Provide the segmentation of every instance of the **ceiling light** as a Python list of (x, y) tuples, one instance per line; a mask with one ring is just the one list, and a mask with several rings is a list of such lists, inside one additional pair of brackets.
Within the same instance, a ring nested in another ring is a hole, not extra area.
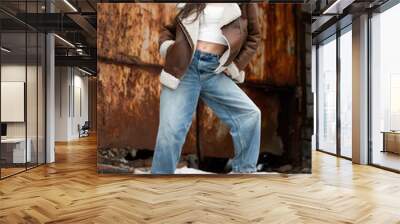
[(337, 0), (326, 9), (324, 11), (322, 14), (342, 14), (344, 9), (346, 8), (354, 2), (356, 0)]
[(75, 48), (75, 45), (74, 45), (70, 42), (60, 36), (56, 34), (53, 35), (58, 38), (60, 40), (69, 46), (73, 48)]
[(67, 0), (63, 0), (65, 4), (67, 4), (74, 12), (78, 12), (78, 10)]
[(1, 51), (3, 51), (7, 53), (10, 53), (12, 51), (6, 48), (2, 47), (1, 46)]
[(78, 55), (84, 55), (84, 53), (83, 49), (79, 48), (77, 48), (76, 51)]
[(78, 67), (78, 71), (79, 70), (84, 73), (90, 76), (94, 75), (93, 74), (85, 70)]

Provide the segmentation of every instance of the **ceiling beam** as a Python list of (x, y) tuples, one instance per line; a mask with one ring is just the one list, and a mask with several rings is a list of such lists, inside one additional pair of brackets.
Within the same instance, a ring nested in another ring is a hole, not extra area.
[(96, 28), (91, 25), (87, 20), (88, 19), (84, 18), (81, 14), (67, 14), (67, 16), (84, 30), (90, 37), (95, 38), (96, 38), (96, 34), (97, 32)]
[(86, 56), (55, 56), (55, 65), (58, 66), (66, 66), (87, 67), (93, 69), (91, 70), (96, 70), (97, 64), (97, 59), (96, 57)]
[(345, 9), (352, 4), (355, 0), (336, 0), (325, 9), (324, 9), (322, 14), (327, 15), (333, 15), (342, 14), (344, 10)]

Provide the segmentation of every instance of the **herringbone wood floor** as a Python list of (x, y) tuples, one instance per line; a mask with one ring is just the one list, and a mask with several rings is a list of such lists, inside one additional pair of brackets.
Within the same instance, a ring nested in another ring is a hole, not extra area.
[(0, 223), (175, 223), (374, 223), (400, 223), (400, 175), (371, 167), (354, 165), (348, 161), (317, 152), (313, 153), (313, 175), (292, 175), (201, 177), (168, 177), (160, 178), (111, 175), (97, 175), (96, 170), (96, 146), (94, 137), (66, 144), (57, 144), (56, 163), (40, 167), (7, 179), (0, 181)]

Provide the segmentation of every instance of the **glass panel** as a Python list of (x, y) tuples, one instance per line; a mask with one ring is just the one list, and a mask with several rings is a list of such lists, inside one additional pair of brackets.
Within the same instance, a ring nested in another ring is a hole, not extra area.
[[(33, 167), (40, 163), (44, 163), (45, 159), (45, 78), (44, 70), (45, 60), (45, 35), (34, 30), (22, 22), (5, 14), (0, 11), (0, 19), (4, 22), (0, 23), (1, 57), (0, 63), (1, 67), (1, 86), (2, 102), (1, 106), (2, 136), (2, 142), (0, 146), (0, 177), (3, 178), (10, 175), (24, 170), (28, 167)], [(23, 18), (24, 13), (43, 13), (45, 10), (45, 0), (39, 1), (0, 1), (0, 7), (1, 7), (17, 17)]]
[(332, 153), (336, 153), (336, 73), (336, 41), (335, 39), (327, 43), (319, 46), (318, 51), (318, 121), (318, 149)]
[(38, 46), (38, 78), (37, 76), (38, 84), (38, 163), (41, 164), (45, 163), (45, 68), (45, 61), (46, 57), (45, 50), (45, 35), (39, 32), (38, 39), (39, 37)]
[[(27, 109), (27, 141), (29, 145), (31, 153), (31, 157), (29, 162), (27, 164), (28, 168), (32, 167), (37, 166), (38, 162), (38, 71), (38, 64), (39, 60), (38, 55), (38, 33), (34, 30), (28, 29), (27, 32), (27, 98)], [(37, 1), (31, 1), (27, 2), (27, 6), (26, 13), (39, 13), (39, 5)], [(32, 21), (39, 19), (36, 16), (30, 19), (32, 23), (37, 23), (37, 21)]]
[(37, 100), (38, 96), (37, 94), (38, 88), (37, 89), (38, 72), (38, 68), (37, 64), (38, 62), (37, 49), (38, 41), (38, 37), (36, 32), (29, 32), (27, 34), (28, 42), (27, 40), (28, 46), (27, 45), (28, 50), (27, 75), (27, 109), (27, 135), (28, 149), (30, 148), (31, 153), (28, 162), (28, 168), (32, 167), (37, 165), (37, 159), (38, 155), (37, 153), (38, 147), (37, 138), (38, 126), (37, 122), (38, 122), (37, 116), (38, 116)]
[(352, 34), (351, 30), (340, 36), (340, 70), (341, 68), (340, 77), (340, 107), (341, 135), (341, 155), (350, 158), (352, 157)]
[(400, 65), (399, 60), (400, 44), (398, 40), (400, 39), (400, 31), (397, 27), (400, 20), (400, 5), (397, 5), (392, 8), (380, 14), (375, 15), (371, 20), (372, 24), (372, 54), (371, 101), (371, 117), (372, 123), (371, 127), (372, 141), (372, 163), (394, 169), (400, 170), (400, 105), (399, 101), (400, 89)]
[(1, 35), (1, 43), (2, 47), (8, 49), (7, 51), (1, 50), (1, 120), (4, 130), (2, 134), (3, 136), (1, 142), (1, 154), (2, 178), (16, 173), (25, 170), (26, 161), (30, 159), (29, 143), (27, 146), (26, 135), (25, 105), (26, 91), (26, 33), (24, 32), (13, 32), (7, 33), (3, 32)]
[(312, 82), (313, 100), (314, 104), (313, 117), (313, 130), (314, 130), (312, 138), (312, 150), (316, 150), (316, 140), (317, 122), (317, 107), (316, 103), (317, 98), (316, 95), (317, 95), (316, 91), (316, 87), (317, 65), (316, 56), (317, 54), (315, 45), (313, 45), (312, 48)]

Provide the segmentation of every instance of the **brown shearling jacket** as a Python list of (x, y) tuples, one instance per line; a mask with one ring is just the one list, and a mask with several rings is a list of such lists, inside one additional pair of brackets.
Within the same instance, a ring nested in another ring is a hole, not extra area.
[[(226, 3), (227, 5), (224, 10), (223, 16), (220, 23), (222, 33), (228, 44), (228, 48), (219, 59), (220, 64), (215, 71), (218, 73), (227, 69), (233, 80), (239, 83), (244, 82), (244, 69), (248, 64), (255, 53), (259, 44), (260, 38), (260, 30), (258, 22), (257, 4), (253, 3), (244, 3), (239, 5), (238, 3)], [(160, 50), (160, 54), (165, 60), (164, 67), (160, 75), (160, 82), (171, 89), (176, 89), (182, 76), (184, 75), (190, 64), (196, 48), (199, 28), (199, 19), (194, 20), (196, 15), (194, 13), (186, 18), (181, 18), (177, 16), (173, 22), (162, 27), (159, 42)], [(185, 3), (178, 3), (177, 8), (183, 7)]]

